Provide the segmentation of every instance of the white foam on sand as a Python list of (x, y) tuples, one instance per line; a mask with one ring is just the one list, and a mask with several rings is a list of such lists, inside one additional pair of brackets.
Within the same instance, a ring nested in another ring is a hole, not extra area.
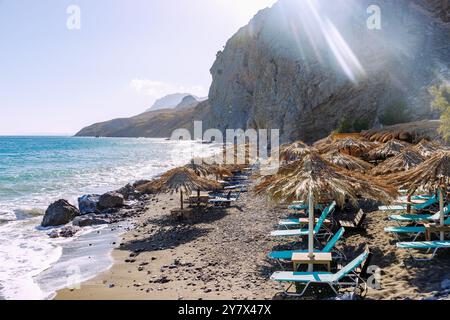
[(5, 299), (14, 299), (37, 300), (45, 298), (45, 294), (32, 278), (47, 269), (61, 257), (62, 253), (62, 247), (53, 243), (45, 232), (37, 232), (35, 227), (40, 218), (14, 221), (0, 226), (0, 298)]
[(119, 234), (123, 232), (123, 226), (109, 225), (83, 228), (75, 237), (52, 239), (47, 236), (51, 229), (36, 228), (36, 224), (40, 221), (40, 218), (10, 222), (0, 227), (0, 284), (0, 299), (15, 300), (40, 300), (53, 298), (57, 290), (73, 286), (75, 289), (81, 283), (90, 279), (111, 267), (113, 263), (111, 252), (116, 245)]

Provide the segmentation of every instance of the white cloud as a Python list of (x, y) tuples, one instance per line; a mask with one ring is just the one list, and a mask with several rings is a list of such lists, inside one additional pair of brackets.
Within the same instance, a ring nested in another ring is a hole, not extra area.
[(157, 99), (169, 94), (178, 93), (189, 93), (195, 95), (199, 97), (206, 97), (208, 94), (208, 89), (203, 86), (199, 85), (190, 86), (186, 86), (171, 84), (163, 82), (146, 79), (133, 79), (130, 84), (130, 87), (138, 93)]

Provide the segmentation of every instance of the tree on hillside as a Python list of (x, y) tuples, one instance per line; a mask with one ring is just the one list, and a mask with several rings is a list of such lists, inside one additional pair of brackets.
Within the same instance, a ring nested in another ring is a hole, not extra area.
[(439, 86), (432, 86), (429, 91), (434, 98), (432, 104), (433, 109), (439, 110), (441, 113), (441, 125), (439, 131), (440, 133), (446, 141), (450, 141), (450, 85), (446, 84), (443, 84)]

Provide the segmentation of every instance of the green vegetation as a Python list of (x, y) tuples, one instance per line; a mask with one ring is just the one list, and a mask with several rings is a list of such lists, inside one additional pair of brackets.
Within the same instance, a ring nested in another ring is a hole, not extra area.
[(347, 118), (349, 117), (342, 119), (340, 126), (335, 131), (335, 133), (358, 133), (364, 130), (368, 130), (373, 122), (371, 118), (367, 117), (362, 117), (354, 119), (352, 118)]
[(382, 113), (379, 117), (380, 123), (386, 126), (394, 125), (397, 124), (402, 123), (406, 123), (410, 121), (410, 118), (407, 111), (407, 104), (403, 101), (398, 100), (400, 101), (396, 101)]
[(441, 125), (439, 131), (440, 133), (446, 141), (450, 141), (450, 85), (446, 84), (443, 84), (439, 86), (434, 86), (429, 89), (430, 94), (433, 95), (432, 108), (441, 111)]

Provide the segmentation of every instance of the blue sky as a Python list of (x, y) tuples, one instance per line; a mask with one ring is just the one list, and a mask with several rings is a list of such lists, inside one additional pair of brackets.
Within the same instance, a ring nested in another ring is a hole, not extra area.
[[(84, 126), (95, 122), (138, 114), (148, 108), (158, 96), (179, 91), (191, 92), (206, 97), (211, 81), (209, 71), (217, 51), (222, 49), (226, 42), (241, 26), (245, 25), (258, 10), (272, 5), (276, 0), (49, 0), (0, 0), (0, 135), (29, 134), (73, 134)], [(66, 25), (69, 15), (66, 11), (69, 5), (77, 5), (81, 11), (81, 30), (69, 30)]]

